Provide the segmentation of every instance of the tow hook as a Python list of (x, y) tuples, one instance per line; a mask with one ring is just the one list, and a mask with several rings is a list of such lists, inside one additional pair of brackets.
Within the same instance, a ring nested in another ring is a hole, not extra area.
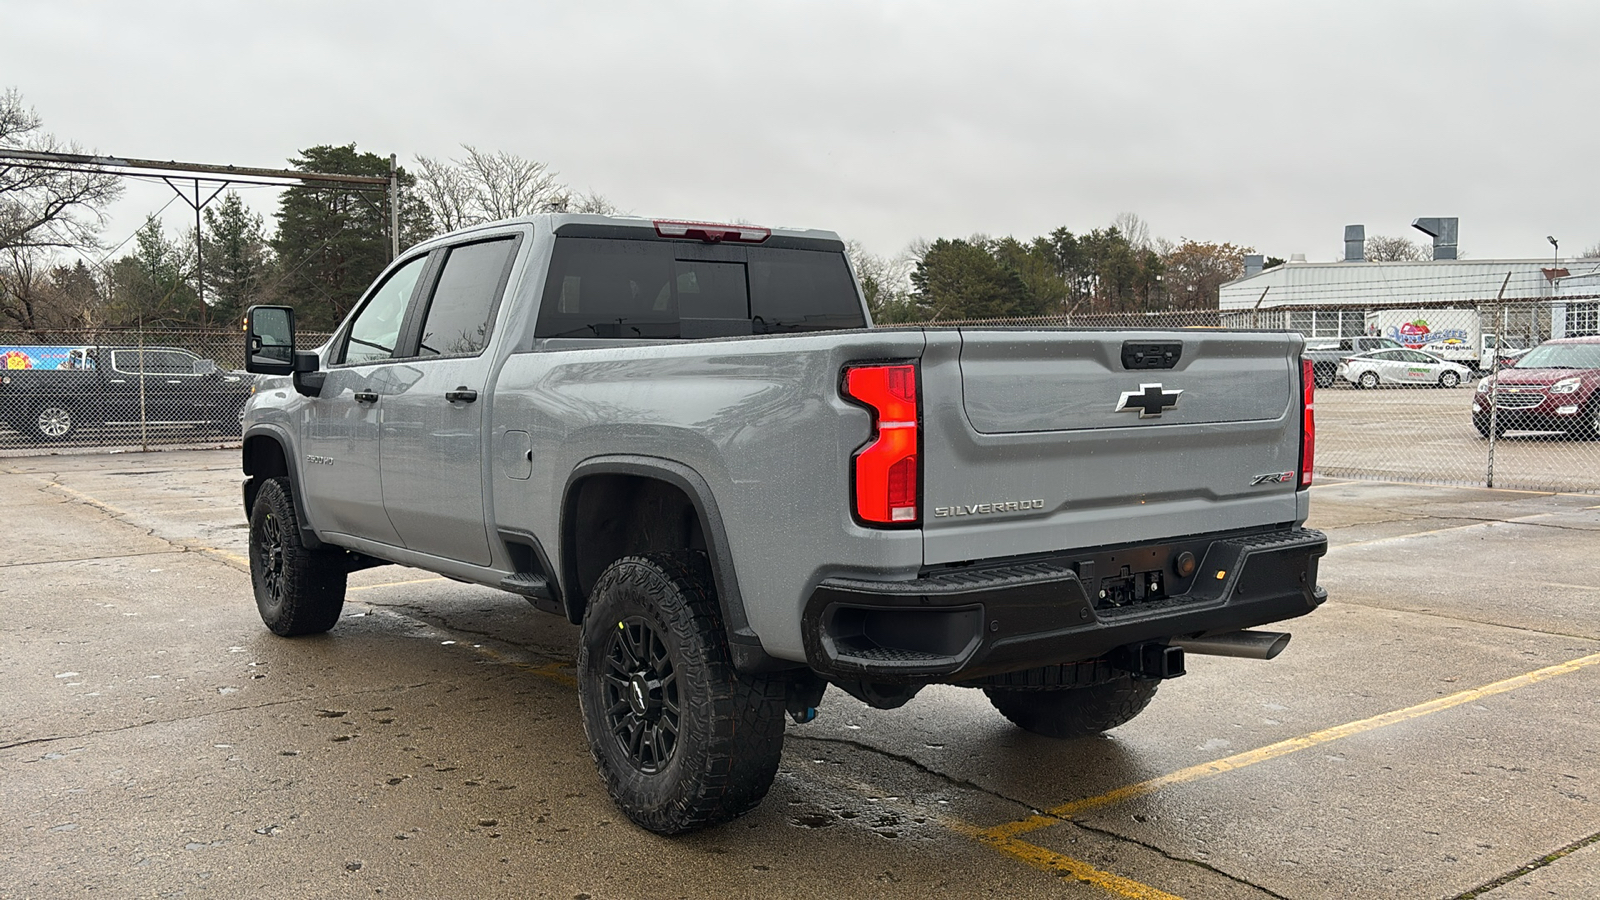
[(1110, 656), (1110, 662), (1114, 667), (1128, 671), (1140, 677), (1150, 679), (1170, 679), (1186, 675), (1184, 648), (1155, 642), (1147, 642), (1124, 646), (1114, 651)]

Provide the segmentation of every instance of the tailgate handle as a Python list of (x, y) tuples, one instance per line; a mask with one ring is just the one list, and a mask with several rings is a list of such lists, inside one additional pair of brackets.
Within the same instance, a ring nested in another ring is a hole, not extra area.
[(1132, 370), (1173, 369), (1180, 359), (1182, 352), (1182, 341), (1162, 342), (1149, 342), (1127, 341), (1122, 344), (1121, 359), (1124, 369)]

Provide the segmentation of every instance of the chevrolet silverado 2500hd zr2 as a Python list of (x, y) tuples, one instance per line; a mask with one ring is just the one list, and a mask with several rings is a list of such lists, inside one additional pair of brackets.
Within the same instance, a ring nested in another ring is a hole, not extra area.
[(1163, 679), (1183, 674), (1185, 651), (1271, 658), (1288, 635), (1244, 630), (1303, 615), (1326, 599), (1315, 578), (1327, 539), (1306, 527), (1313, 446), (1312, 373), (1299, 335), (1283, 332), (872, 326), (839, 238), (830, 232), (552, 214), (476, 227), (431, 240), (397, 257), (329, 340), (314, 351), (295, 346), (292, 310), (257, 306), (247, 317), (249, 371), (267, 375), (246, 409), (243, 460), (255, 601), (268, 628), (285, 637), (325, 631), (337, 624), (350, 570), (394, 562), (515, 593), (582, 626), (576, 666), (582, 720), (601, 776), (618, 806), (641, 827), (670, 834), (733, 818), (758, 804), (774, 779), (788, 716), (808, 722), (830, 684), (878, 708), (898, 707), (930, 683), (977, 687), (1019, 727), (1057, 738), (1098, 733), (1138, 715)]

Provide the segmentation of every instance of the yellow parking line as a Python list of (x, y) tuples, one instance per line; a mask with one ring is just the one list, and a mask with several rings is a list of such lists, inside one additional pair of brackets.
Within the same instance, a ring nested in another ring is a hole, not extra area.
[(1282, 741), (1222, 759), (1189, 767), (1163, 776), (1119, 788), (1098, 796), (1069, 802), (1047, 810), (1044, 815), (1037, 815), (984, 830), (982, 834), (995, 840), (1003, 840), (1053, 825), (1092, 810), (1153, 793), (1164, 788), (1222, 774), (1345, 738), (1419, 718), (1600, 664), (1600, 652), (1406, 708)]
[(1009, 836), (995, 834), (993, 829), (983, 829), (962, 823), (946, 822), (953, 830), (1037, 869), (1062, 877), (1067, 877), (1133, 900), (1182, 900), (1177, 896), (1124, 877), (1098, 869), (1087, 863)]
[(1340, 543), (1330, 547), (1330, 552), (1353, 547), (1368, 546), (1473, 528), (1487, 528), (1498, 525), (1515, 525), (1530, 524), (1535, 520), (1549, 517), (1554, 514), (1543, 513), (1511, 519), (1473, 522), (1462, 525), (1447, 526), (1435, 529), (1387, 536), (1368, 540)]
[(1590, 591), (1600, 591), (1600, 585), (1584, 585), (1565, 583), (1551, 582), (1547, 582), (1542, 585), (1549, 587)]

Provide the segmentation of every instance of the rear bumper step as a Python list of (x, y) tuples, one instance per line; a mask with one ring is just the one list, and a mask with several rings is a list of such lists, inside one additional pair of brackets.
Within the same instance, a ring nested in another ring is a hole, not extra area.
[(838, 578), (822, 582), (807, 603), (803, 627), (809, 665), (823, 674), (841, 678), (894, 681), (967, 682), (1025, 670), (1098, 659), (1130, 645), (1222, 635), (1306, 614), (1326, 600), (1326, 592), (1316, 586), (1317, 561), (1328, 549), (1323, 533), (1301, 528), (1250, 534), (1211, 535), (1156, 544), (1099, 549), (1001, 565), (951, 569), (901, 583)]

